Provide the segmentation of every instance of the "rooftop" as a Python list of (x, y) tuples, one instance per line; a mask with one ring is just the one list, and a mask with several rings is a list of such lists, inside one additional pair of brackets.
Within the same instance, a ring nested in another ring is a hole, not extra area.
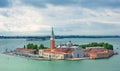
[(51, 51), (50, 49), (44, 49), (44, 52), (54, 53), (59, 54), (65, 54), (72, 53), (74, 50), (74, 48), (56, 48)]

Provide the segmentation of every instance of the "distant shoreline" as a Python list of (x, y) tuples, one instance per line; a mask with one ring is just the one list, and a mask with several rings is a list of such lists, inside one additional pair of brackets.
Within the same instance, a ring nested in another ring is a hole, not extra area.
[[(83, 36), (77, 35), (73, 35), (59, 36), (59, 35), (54, 37), (57, 39), (61, 39), (68, 38), (120, 38), (120, 36), (115, 35), (117, 36)], [(0, 36), (0, 39), (30, 39), (32, 38), (35, 39), (33, 38), (38, 39), (46, 40), (50, 38), (50, 36)]]

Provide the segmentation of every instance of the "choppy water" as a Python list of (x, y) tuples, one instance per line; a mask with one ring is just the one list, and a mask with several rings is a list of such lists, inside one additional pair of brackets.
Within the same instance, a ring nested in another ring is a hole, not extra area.
[[(87, 60), (71, 61), (63, 60), (46, 61), (44, 61), (28, 60), (23, 58), (11, 56), (0, 54), (0, 71), (120, 71), (120, 54), (107, 59), (90, 60)], [(74, 43), (77, 44), (83, 44), (93, 42), (107, 42), (113, 44), (114, 46), (115, 52), (116, 50), (119, 54), (120, 53), (120, 38), (75, 38), (77, 39), (72, 38), (71, 39), (57, 39), (56, 42), (57, 45), (61, 43), (65, 43), (69, 41), (70, 40)], [(0, 50), (1, 52), (5, 50), (6, 48), (10, 50), (12, 50), (18, 47), (22, 47), (26, 44), (32, 42), (37, 44), (41, 44), (41, 43), (47, 46), (49, 46), (49, 40), (47, 41), (27, 41), (24, 39), (0, 39)], [(119, 49), (115, 49), (118, 48), (119, 48)]]

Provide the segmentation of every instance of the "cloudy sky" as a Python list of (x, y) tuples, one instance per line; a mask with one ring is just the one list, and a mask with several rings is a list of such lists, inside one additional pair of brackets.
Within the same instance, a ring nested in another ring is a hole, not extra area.
[(51, 30), (52, 25), (53, 26), (55, 31), (55, 34), (58, 35), (120, 35), (120, 0), (0, 0), (0, 35), (5, 35), (9, 36), (18, 35), (49, 35)]

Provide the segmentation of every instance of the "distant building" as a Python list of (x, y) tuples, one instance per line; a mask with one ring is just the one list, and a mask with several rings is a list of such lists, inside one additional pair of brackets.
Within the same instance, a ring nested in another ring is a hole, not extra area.
[(35, 50), (31, 49), (23, 48), (16, 48), (16, 49), (13, 53), (20, 56), (31, 57), (35, 57), (37, 55), (34, 55)]
[(71, 41), (69, 41), (66, 45), (62, 45), (60, 44), (59, 46), (55, 47), (55, 41), (53, 28), (52, 27), (52, 32), (50, 40), (50, 49), (45, 49), (39, 50), (39, 56), (40, 56), (53, 59), (61, 59), (74, 58), (79, 58), (84, 57), (84, 54), (82, 48), (75, 46), (74, 47)]
[(16, 50), (15, 51), (20, 53), (29, 54), (34, 54), (34, 51), (36, 50), (24, 48), (16, 48)]
[(113, 50), (104, 49), (103, 47), (90, 47), (85, 49), (84, 48), (84, 53), (86, 57), (89, 57), (94, 59), (95, 58), (106, 58), (112, 56), (114, 54)]

